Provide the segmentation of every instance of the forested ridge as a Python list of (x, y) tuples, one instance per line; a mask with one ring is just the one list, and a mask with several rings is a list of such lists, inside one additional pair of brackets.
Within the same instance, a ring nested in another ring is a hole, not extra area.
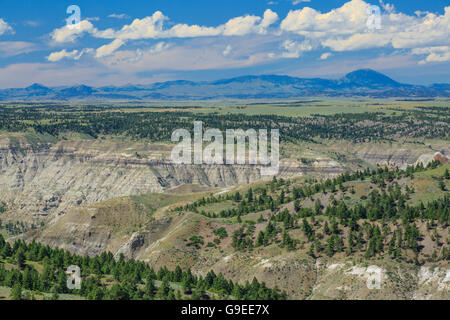
[[(286, 299), (286, 294), (277, 289), (272, 289), (254, 279), (251, 283), (238, 284), (224, 278), (221, 274), (217, 275), (211, 270), (205, 277), (193, 275), (190, 269), (184, 271), (178, 266), (172, 271), (164, 267), (156, 271), (144, 262), (133, 260), (125, 260), (122, 254), (117, 261), (109, 251), (93, 257), (75, 255), (63, 250), (46, 246), (34, 241), (28, 244), (17, 239), (11, 246), (0, 234), (0, 286), (12, 287), (11, 298), (15, 300), (24, 298), (31, 299), (41, 293), (52, 293), (51, 299), (58, 299), (59, 294), (69, 293), (94, 300), (138, 300), (223, 299), (227, 298), (255, 300), (271, 300)], [(80, 267), (82, 275), (81, 289), (68, 290), (66, 269), (72, 265)]]
[[(195, 212), (213, 219), (232, 219), (242, 226), (231, 234), (233, 247), (238, 251), (246, 251), (275, 244), (289, 251), (296, 250), (306, 250), (311, 257), (332, 257), (336, 254), (342, 253), (348, 256), (358, 255), (367, 259), (376, 258), (386, 258), (420, 264), (426, 261), (446, 261), (450, 259), (450, 232), (448, 227), (450, 215), (450, 195), (445, 191), (443, 197), (425, 204), (409, 205), (410, 196), (416, 192), (413, 187), (399, 185), (398, 180), (406, 178), (414, 179), (414, 175), (441, 166), (437, 160), (425, 167), (421, 164), (409, 167), (405, 170), (382, 168), (346, 173), (334, 178), (318, 182), (313, 179), (300, 185), (295, 185), (292, 181), (274, 178), (269, 184), (255, 188), (250, 188), (244, 195), (239, 192), (200, 199), (190, 204), (173, 209), (179, 212)], [(346, 186), (346, 182), (370, 181), (375, 188), (368, 194), (352, 205), (345, 198), (338, 200), (334, 198), (337, 191), (350, 194), (355, 194), (354, 188)], [(425, 234), (419, 231), (418, 224), (426, 223), (426, 232), (437, 245), (431, 256), (421, 254)], [(205, 207), (223, 202), (235, 203), (233, 208), (216, 212), (206, 211)], [(216, 242), (217, 246), (229, 234), (224, 230), (214, 230), (218, 237)], [(201, 246), (204, 242), (197, 235), (190, 238), (190, 245)], [(440, 184), (450, 179), (448, 167), (439, 179)], [(247, 214), (262, 212), (257, 221), (246, 219)], [(329, 195), (329, 204), (325, 207), (317, 196)], [(315, 195), (316, 199), (310, 207), (301, 204), (307, 200), (312, 202)], [(291, 235), (292, 231), (301, 231), (294, 233), (302, 237), (296, 239)], [(293, 210), (286, 209), (288, 204), (293, 204)], [(265, 227), (256, 233), (257, 225)]]
[(328, 139), (346, 139), (356, 142), (379, 140), (391, 140), (401, 137), (420, 138), (435, 138), (448, 139), (450, 130), (450, 114), (448, 108), (423, 108), (419, 110), (411, 110), (389, 114), (378, 112), (353, 114), (315, 115), (307, 117), (291, 117), (276, 115), (250, 115), (242, 114), (194, 113), (186, 111), (143, 112), (134, 110), (130, 111), (116, 110), (98, 107), (68, 108), (61, 106), (50, 106), (40, 107), (34, 106), (13, 108), (0, 106), (0, 130), (5, 130), (11, 132), (22, 132), (30, 129), (37, 133), (55, 136), (63, 135), (68, 132), (82, 133), (96, 138), (102, 135), (121, 135), (130, 137), (134, 139), (148, 139), (152, 141), (170, 141), (172, 133), (175, 129), (183, 128), (192, 131), (195, 121), (203, 121), (204, 129), (215, 128), (225, 131), (227, 129), (279, 129), (281, 141), (293, 141), (297, 140), (312, 141), (317, 138)]

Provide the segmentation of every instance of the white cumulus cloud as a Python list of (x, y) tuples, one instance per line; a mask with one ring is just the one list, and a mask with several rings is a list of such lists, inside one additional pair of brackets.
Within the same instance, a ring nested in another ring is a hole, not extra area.
[(88, 48), (81, 50), (77, 50), (67, 51), (64, 49), (60, 51), (51, 53), (47, 58), (48, 61), (53, 62), (57, 62), (63, 59), (79, 60), (84, 54), (89, 53), (93, 51), (93, 49), (89, 48)]
[(310, 41), (307, 40), (302, 42), (296, 42), (291, 40), (287, 40), (283, 42), (282, 46), (285, 51), (281, 53), (281, 57), (286, 58), (298, 58), (305, 52), (307, 52), (313, 50), (313, 46), (311, 45)]
[[(95, 50), (95, 58), (104, 58), (113, 55), (118, 56), (120, 50), (125, 51), (125, 45), (137, 40), (190, 39), (183, 42), (188, 48), (190, 42), (197, 38), (215, 39), (217, 40), (231, 36), (230, 41), (236, 41), (239, 37), (253, 41), (266, 41), (266, 47), (261, 51), (249, 53), (246, 57), (267, 57), (271, 45), (279, 50), (268, 55), (272, 58), (299, 58), (304, 52), (320, 49), (328, 51), (320, 56), (320, 60), (326, 60), (334, 52), (354, 51), (377, 48), (401, 49), (413, 56), (423, 55), (422, 63), (448, 61), (448, 51), (435, 49), (450, 46), (450, 6), (445, 8), (443, 14), (424, 12), (412, 15), (398, 12), (392, 4), (379, 0), (381, 11), (381, 29), (369, 30), (367, 23), (372, 13), (368, 11), (369, 3), (363, 0), (350, 0), (336, 8), (323, 12), (307, 6), (300, 9), (291, 10), (279, 24), (279, 15), (270, 9), (266, 10), (262, 16), (254, 15), (247, 15), (235, 17), (222, 24), (213, 26), (169, 22), (169, 18), (160, 11), (156, 11), (150, 16), (135, 20), (118, 28), (98, 29), (89, 21), (83, 20), (77, 28), (66, 26), (56, 29), (50, 35), (55, 43), (71, 42), (86, 34), (99, 39), (106, 39), (110, 41)], [(215, 54), (223, 58), (244, 59), (238, 53), (238, 47), (229, 45), (224, 50), (223, 46), (215, 48)], [(152, 53), (148, 48), (139, 52), (135, 50), (128, 50), (123, 56), (136, 55), (146, 57)], [(61, 54), (64, 58), (79, 57), (74, 51), (66, 52), (61, 51), (51, 58), (56, 60)], [(167, 42), (155, 43), (155, 51), (159, 47), (164, 51), (168, 51)], [(124, 14), (110, 14), (110, 18), (124, 18)], [(419, 53), (420, 49), (432, 48), (424, 53)], [(0, 34), (3, 20), (0, 19)], [(309, 1), (293, 1), (297, 3)]]
[(0, 35), (4, 34), (8, 32), (14, 33), (12, 32), (14, 32), (12, 27), (4, 20), (1, 17), (0, 19)]
[[(91, 33), (95, 38), (132, 40), (147, 39), (170, 38), (188, 38), (225, 35), (226, 36), (240, 36), (253, 33), (262, 34), (266, 33), (268, 28), (276, 22), (279, 18), (277, 14), (268, 8), (262, 17), (251, 15), (242, 16), (233, 18), (222, 25), (210, 27), (206, 26), (182, 24), (182, 23), (176, 24), (169, 28), (164, 28), (164, 23), (170, 19), (160, 11), (153, 12), (153, 15), (140, 19), (134, 19), (131, 24), (125, 25), (119, 30), (112, 29), (98, 30), (88, 21), (84, 20), (79, 25), (77, 29), (70, 26), (65, 26), (54, 30), (51, 34), (52, 39), (56, 42), (67, 42), (72, 41), (85, 33)], [(109, 17), (116, 17), (120, 16), (114, 14)]]
[(427, 55), (424, 59), (419, 62), (419, 64), (424, 64), (432, 62), (443, 62), (450, 61), (450, 46), (437, 46), (435, 47), (430, 47), (416, 48), (412, 50), (412, 53), (416, 55)]
[[(385, 11), (381, 10), (381, 30), (370, 31), (367, 24), (370, 14), (367, 10), (369, 3), (362, 0), (351, 0), (340, 7), (326, 12), (321, 12), (309, 7), (298, 10), (290, 11), (286, 17), (281, 23), (280, 28), (285, 33), (293, 33), (318, 42), (324, 47), (338, 52), (347, 51), (353, 51), (383, 47), (387, 48), (415, 50), (415, 48), (445, 46), (450, 44), (450, 7), (446, 7), (443, 15), (426, 12), (411, 16), (403, 13), (397, 13), (393, 5), (380, 1), (380, 4)], [(425, 61), (447, 61), (447, 54), (440, 52), (431, 52)]]
[(63, 27), (56, 29), (51, 33), (51, 37), (53, 41), (57, 43), (72, 42), (85, 33), (92, 33), (96, 32), (96, 29), (91, 22), (87, 20), (84, 20), (75, 25), (66, 25)]
[(301, 35), (313, 37), (314, 36), (339, 35), (353, 34), (356, 32), (365, 30), (368, 17), (367, 12), (367, 3), (361, 0), (353, 0), (346, 3), (341, 7), (325, 13), (322, 13), (312, 8), (308, 7), (298, 10), (290, 11), (285, 19), (281, 23), (281, 29), (284, 31), (293, 32)]
[(333, 55), (331, 52), (325, 52), (327, 53), (323, 53), (320, 58), (321, 60), (325, 60), (329, 58), (329, 57)]
[(125, 41), (121, 39), (115, 39), (115, 40), (108, 44), (102, 46), (97, 49), (95, 57), (97, 58), (101, 58), (112, 54), (113, 53), (119, 48), (125, 44)]

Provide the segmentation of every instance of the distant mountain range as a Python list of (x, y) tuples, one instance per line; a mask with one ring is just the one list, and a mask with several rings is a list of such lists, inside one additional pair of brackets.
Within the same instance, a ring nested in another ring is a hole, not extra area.
[(134, 100), (142, 101), (157, 100), (201, 100), (224, 99), (260, 99), (310, 97), (315, 96), (340, 97), (360, 97), (389, 98), (396, 97), (421, 98), (450, 97), (450, 84), (434, 84), (430, 86), (412, 85), (399, 83), (381, 73), (368, 69), (362, 69), (350, 73), (339, 79), (335, 80), (316, 78), (300, 78), (275, 75), (245, 76), (223, 80), (195, 82), (182, 80), (142, 85), (109, 86), (96, 88), (83, 85), (68, 87), (55, 87), (51, 88), (38, 84), (34, 84), (26, 88), (16, 88), (0, 90), (0, 100), (22, 100), (26, 101), (43, 100)]

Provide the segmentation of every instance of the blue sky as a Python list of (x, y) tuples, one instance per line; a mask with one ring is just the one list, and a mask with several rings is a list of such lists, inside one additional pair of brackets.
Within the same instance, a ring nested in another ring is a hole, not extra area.
[[(36, 82), (51, 86), (85, 84), (97, 86), (152, 82), (178, 79), (199, 80), (211, 80), (250, 74), (285, 74), (293, 76), (335, 78), (359, 68), (372, 68), (403, 82), (425, 84), (450, 81), (450, 4), (443, 0), (424, 1), (414, 0), (349, 0), (345, 1), (303, 0), (231, 0), (223, 1), (189, 0), (68, 1), (52, 0), (30, 1), (20, 0), (10, 1), (0, 0), (0, 88), (24, 87)], [(66, 25), (68, 5), (77, 4), (81, 10), (81, 18), (74, 28)], [(369, 4), (379, 7), (379, 21), (377, 15), (367, 11)]]

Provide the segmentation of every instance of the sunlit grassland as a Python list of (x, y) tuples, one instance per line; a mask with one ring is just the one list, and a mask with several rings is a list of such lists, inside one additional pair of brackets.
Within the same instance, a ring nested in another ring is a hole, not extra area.
[[(229, 100), (221, 101), (174, 101), (134, 102), (101, 102), (91, 103), (81, 102), (61, 103), (65, 108), (54, 107), (50, 112), (85, 112), (90, 113), (113, 112), (133, 113), (140, 112), (179, 112), (233, 114), (260, 115), (276, 115), (294, 117), (305, 117), (315, 115), (329, 115), (343, 113), (381, 112), (389, 114), (415, 110), (421, 107), (450, 107), (450, 99), (380, 99), (331, 98), (299, 98), (301, 99), (277, 100), (251, 100), (233, 101)], [(32, 106), (15, 103), (3, 105), (7, 108), (31, 108)], [(93, 105), (97, 106), (99, 110), (84, 110)], [(37, 107), (47, 107), (44, 103), (33, 105)], [(48, 119), (43, 119), (41, 124), (48, 123)]]

